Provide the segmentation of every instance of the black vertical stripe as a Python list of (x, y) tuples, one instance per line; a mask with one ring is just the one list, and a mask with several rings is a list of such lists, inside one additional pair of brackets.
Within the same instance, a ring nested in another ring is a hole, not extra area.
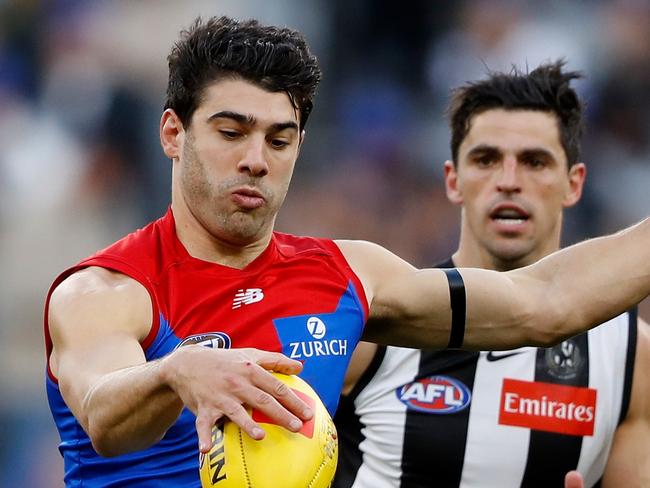
[[(432, 414), (409, 410), (406, 415), (402, 462), (401, 488), (413, 488), (458, 486), (461, 480), (471, 403), (465, 410), (450, 414)], [(434, 375), (446, 375), (460, 381), (472, 391), (479, 352), (422, 350), (417, 380)]]
[[(401, 488), (428, 488), (432, 486), (449, 487), (459, 485), (462, 476), (471, 402), (469, 406), (462, 411), (452, 414), (430, 414), (409, 410), (406, 415), (402, 459), (402, 467)], [(451, 350), (422, 350), (417, 379), (435, 375), (446, 375), (463, 382), (472, 392), (479, 353)], [(449, 259), (435, 267), (442, 268), (454, 268), (454, 262)]]
[(618, 423), (619, 425), (625, 418), (628, 412), (631, 394), (633, 377), (637, 343), (638, 308), (636, 306), (628, 311), (629, 316), (628, 327), (628, 344), (626, 358), (625, 371), (622, 402), (620, 415)]
[[(537, 430), (531, 430), (527, 461), (521, 487), (563, 487), (564, 477), (567, 472), (577, 467), (582, 446), (582, 436), (562, 434)], [(571, 339), (580, 356), (579, 366), (573, 371), (559, 371), (551, 366), (547, 358), (547, 352), (560, 349), (561, 345), (550, 348), (539, 348), (537, 352), (535, 374), (535, 381), (578, 387), (589, 387), (589, 362), (588, 335), (584, 333)]]
[(340, 399), (334, 419), (339, 439), (339, 455), (336, 473), (331, 487), (351, 487), (355, 480), (358, 472), (362, 464), (362, 454), (358, 446), (364, 439), (362, 432), (362, 424), (359, 417), (355, 414), (354, 400), (347, 396), (343, 395)]
[(386, 351), (386, 346), (378, 346), (371, 362), (349, 394), (341, 396), (334, 420), (339, 438), (339, 456), (337, 470), (331, 486), (335, 488), (351, 487), (363, 462), (362, 454), (359, 445), (365, 438), (362, 433), (363, 425), (355, 410), (355, 400), (360, 392), (365, 388), (376, 373), (383, 361)]
[[(628, 336), (624, 377), (623, 390), (620, 414), (618, 421), (619, 426), (625, 419), (628, 413), (631, 394), (636, 354), (638, 326), (638, 307), (636, 306), (628, 310)], [(602, 484), (602, 477), (594, 484), (593, 488), (601, 488)]]

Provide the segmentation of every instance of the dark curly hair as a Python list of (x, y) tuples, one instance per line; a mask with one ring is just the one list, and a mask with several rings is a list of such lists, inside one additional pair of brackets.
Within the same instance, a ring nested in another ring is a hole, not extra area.
[(304, 36), (295, 30), (262, 25), (256, 20), (239, 21), (224, 16), (211, 18), (204, 22), (198, 17), (189, 29), (181, 32), (181, 36), (168, 57), (169, 75), (165, 108), (172, 108), (185, 126), (189, 124), (207, 86), (222, 79), (239, 78), (249, 81), (268, 91), (274, 92), (285, 91), (300, 115), (300, 129), (304, 128), (313, 106), (313, 99), (316, 88), (321, 78), (321, 71), (316, 58), (310, 52)]
[(469, 131), (472, 117), (487, 110), (499, 108), (507, 110), (535, 110), (553, 113), (558, 117), (561, 142), (570, 167), (580, 159), (580, 140), (584, 131), (583, 104), (575, 91), (570, 85), (571, 80), (584, 77), (578, 71), (562, 72), (567, 61), (559, 60), (552, 63), (543, 64), (529, 73), (523, 73), (514, 66), (510, 73), (490, 72), (486, 79), (468, 83), (453, 90), (448, 112), (449, 121), (452, 134), (451, 141), (451, 150), (453, 161), (456, 166), (459, 147)]

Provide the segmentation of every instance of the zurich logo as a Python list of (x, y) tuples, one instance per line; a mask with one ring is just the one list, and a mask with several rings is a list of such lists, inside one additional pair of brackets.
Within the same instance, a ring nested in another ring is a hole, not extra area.
[(314, 339), (322, 339), (326, 334), (326, 327), (323, 321), (317, 317), (310, 317), (307, 321), (307, 327), (309, 332)]
[(468, 387), (458, 380), (447, 376), (438, 375), (419, 379), (396, 389), (396, 394), (399, 400), (406, 405), (408, 409), (431, 414), (450, 414), (464, 410), (470, 404), (471, 398), (471, 393)]

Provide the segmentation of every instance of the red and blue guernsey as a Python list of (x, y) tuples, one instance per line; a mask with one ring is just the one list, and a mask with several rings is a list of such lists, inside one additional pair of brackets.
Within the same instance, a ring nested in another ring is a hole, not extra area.
[[(301, 375), (318, 393), (332, 415), (336, 408), (345, 373), (353, 350), (360, 338), (368, 312), (368, 306), (362, 285), (334, 242), (328, 240), (274, 233), (268, 248), (255, 260), (243, 269), (234, 269), (191, 257), (176, 236), (174, 219), (170, 209), (164, 217), (133, 233), (68, 270), (58, 277), (50, 291), (73, 272), (89, 266), (99, 266), (120, 272), (140, 282), (149, 291), (154, 309), (154, 320), (149, 335), (141, 344), (148, 360), (155, 360), (186, 344), (202, 344), (209, 347), (234, 348), (250, 347), (282, 353), (305, 363)], [(186, 408), (161, 441), (147, 449), (111, 458), (103, 458), (94, 451), (88, 437), (62, 399), (56, 379), (48, 369), (46, 385), (50, 407), (61, 438), (60, 450), (64, 458), (66, 487), (135, 486), (142, 487), (200, 487), (198, 445), (193, 414)], [(48, 358), (52, 349), (47, 320), (47, 303), (44, 323)]]

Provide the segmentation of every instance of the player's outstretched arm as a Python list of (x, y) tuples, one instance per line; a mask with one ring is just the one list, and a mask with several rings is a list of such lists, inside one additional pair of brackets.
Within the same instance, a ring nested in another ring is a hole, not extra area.
[(110, 456), (145, 448), (161, 439), (185, 406), (196, 414), (200, 448), (204, 453), (209, 450), (212, 424), (224, 415), (237, 423), (251, 436), (259, 439), (265, 434), (250, 417), (242, 405), (246, 404), (263, 411), (291, 430), (298, 430), (301, 425), (297, 417), (308, 419), (307, 406), (282, 383), (266, 371), (270, 369), (288, 374), (299, 373), (301, 364), (280, 354), (250, 349), (218, 350), (200, 346), (181, 347), (158, 361), (147, 362), (140, 344), (150, 330), (152, 315), (151, 300), (143, 286), (126, 276), (99, 268), (88, 268), (69, 277), (52, 294), (49, 309), (49, 325), (54, 347), (50, 359), (51, 370), (57, 378), (64, 400), (89, 436), (97, 453)]
[[(467, 349), (509, 349), (526, 345), (550, 345), (595, 326), (621, 313), (647, 296), (650, 290), (650, 218), (643, 222), (613, 235), (587, 241), (561, 250), (530, 266), (505, 273), (469, 268), (458, 270), (464, 286), (458, 286), (459, 276), (448, 276), (440, 269), (417, 270), (380, 246), (358, 241), (337, 241), (338, 245), (363, 283), (370, 306), (370, 315), (363, 339), (375, 342), (415, 347), (446, 347), (450, 342)], [(454, 304), (454, 322), (457, 326), (451, 335), (452, 313), (450, 302)], [(451, 301), (449, 283), (456, 284)]]

